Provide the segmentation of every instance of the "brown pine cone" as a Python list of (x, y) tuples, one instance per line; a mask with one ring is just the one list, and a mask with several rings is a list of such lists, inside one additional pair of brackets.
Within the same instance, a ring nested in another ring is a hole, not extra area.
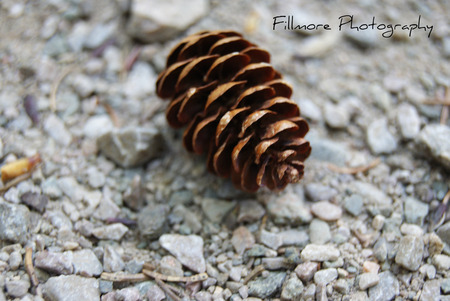
[(166, 69), (159, 75), (156, 85), (158, 95), (163, 98), (172, 98), (166, 113), (169, 124), (176, 128), (188, 125), (183, 136), (183, 141), (187, 150), (200, 154), (207, 152), (208, 157), (207, 162), (209, 171), (223, 177), (230, 177), (237, 188), (254, 193), (261, 185), (273, 190), (283, 189), (288, 183), (297, 182), (302, 178), (304, 171), (303, 161), (309, 156), (311, 149), (308, 141), (303, 138), (308, 130), (308, 124), (300, 115), (299, 107), (290, 99), (292, 88), (270, 64), (270, 57), (269, 53), (246, 40), (238, 33), (233, 31), (205, 31), (187, 37), (174, 47), (168, 57)]

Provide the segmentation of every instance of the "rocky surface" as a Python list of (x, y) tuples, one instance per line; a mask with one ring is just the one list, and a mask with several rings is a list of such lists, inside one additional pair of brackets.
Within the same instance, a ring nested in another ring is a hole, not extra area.
[[(210, 278), (199, 283), (172, 283), (179, 298), (185, 300), (350, 300), (450, 300), (450, 223), (442, 203), (450, 185), (450, 122), (440, 101), (448, 104), (450, 80), (450, 5), (444, 1), (398, 1), (390, 4), (373, 1), (310, 2), (263, 0), (258, 2), (197, 0), (187, 5), (182, 1), (128, 0), (71, 1), (55, 0), (31, 1), (1, 0), (0, 11), (0, 166), (39, 153), (42, 161), (26, 179), (0, 184), (0, 300), (166, 300), (167, 287), (155, 281), (115, 283), (101, 278), (102, 273), (140, 274), (146, 261), (161, 275), (180, 277), (206, 272)], [(182, 145), (182, 131), (171, 129), (164, 120), (167, 103), (156, 96), (154, 84), (170, 49), (187, 34), (210, 29), (233, 29), (270, 52), (273, 65), (293, 85), (294, 97), (310, 126), (311, 156), (306, 162), (304, 179), (280, 192), (262, 190), (252, 195), (235, 190), (229, 180), (208, 175), (204, 158), (186, 152)], [(411, 24), (421, 15), (421, 24), (434, 25), (430, 39), (424, 30), (398, 31), (391, 37), (382, 37), (382, 30), (338, 30), (338, 16), (354, 14), (354, 25), (369, 22)], [(330, 23), (331, 30), (284, 30), (281, 24), (273, 31), (273, 16), (294, 15), (294, 23)], [(24, 263), (26, 249), (31, 247), (38, 288), (31, 280)]]

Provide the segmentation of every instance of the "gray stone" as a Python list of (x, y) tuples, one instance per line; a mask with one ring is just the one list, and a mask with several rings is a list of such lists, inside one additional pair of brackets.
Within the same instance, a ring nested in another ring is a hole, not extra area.
[(314, 299), (316, 292), (316, 285), (314, 283), (310, 283), (304, 290), (303, 297), (304, 298), (307, 300), (314, 300)]
[(378, 284), (380, 279), (379, 275), (374, 273), (364, 273), (360, 275), (359, 282), (359, 287), (361, 290), (365, 290)]
[(70, 132), (68, 131), (63, 122), (60, 118), (53, 114), (51, 114), (44, 120), (43, 127), (44, 131), (57, 143), (61, 145), (66, 147), (70, 144), (72, 140), (72, 136)]
[(308, 198), (312, 201), (314, 202), (321, 201), (327, 201), (333, 198), (338, 194), (337, 190), (329, 186), (318, 183), (310, 183), (305, 186), (305, 193)]
[(165, 255), (167, 256), (162, 257), (159, 263), (159, 272), (163, 274), (174, 276), (183, 276), (183, 271), (182, 264), (174, 257), (170, 255)]
[(83, 131), (84, 136), (91, 139), (96, 139), (101, 136), (106, 134), (109, 132), (114, 130), (114, 126), (112, 121), (110, 117), (105, 114), (101, 114), (103, 115), (97, 115), (89, 117), (84, 124)]
[(116, 223), (111, 225), (101, 226), (93, 229), (92, 231), (92, 235), (99, 239), (108, 240), (121, 240), (122, 238), (128, 230), (128, 228), (124, 225), (120, 223)]
[(302, 116), (314, 121), (318, 121), (322, 120), (322, 113), (319, 106), (315, 103), (309, 99), (302, 98), (304, 99), (298, 99), (298, 103), (301, 108), (301, 112)]
[(94, 166), (90, 166), (86, 171), (87, 180), (89, 184), (92, 188), (99, 188), (104, 186), (106, 179), (105, 175), (101, 172)]
[(259, 202), (251, 200), (246, 200), (244, 201), (240, 201), (239, 204), (239, 213), (237, 219), (238, 223), (246, 222), (251, 223), (259, 220), (263, 217), (265, 213), (265, 209), (263, 207)]
[(424, 232), (424, 231), (420, 226), (413, 224), (411, 224), (403, 223), (400, 228), (401, 233), (404, 235), (423, 236)]
[(9, 266), (12, 271), (13, 271), (17, 270), (22, 262), (22, 256), (20, 252), (21, 251), (13, 251), (10, 255), (8, 261)]
[(420, 128), (420, 118), (418, 113), (415, 107), (407, 103), (403, 103), (398, 107), (397, 114), (397, 122), (399, 126), (401, 135), (405, 139), (414, 139), (419, 132)]
[(130, 301), (138, 301), (142, 300), (138, 288), (134, 287), (126, 287), (128, 288), (121, 289), (116, 291), (115, 296), (115, 300)]
[(270, 272), (266, 278), (261, 277), (248, 283), (248, 288), (249, 288), (248, 292), (249, 296), (261, 298), (268, 298), (274, 295), (278, 291), (280, 290), (283, 284), (286, 274), (285, 272)]
[(121, 257), (121, 256), (112, 245), (106, 245), (104, 250), (103, 257), (103, 268), (105, 272), (118, 272), (123, 270), (125, 266), (125, 265)]
[(267, 248), (262, 245), (258, 244), (254, 244), (252, 248), (249, 250), (245, 252), (245, 256), (248, 257), (275, 257), (277, 254), (277, 252), (272, 249)]
[(337, 279), (338, 275), (337, 270), (334, 268), (327, 268), (329, 269), (324, 269), (317, 271), (314, 275), (314, 281), (316, 285), (320, 286), (324, 286), (330, 283), (336, 279)]
[(282, 246), (294, 246), (303, 247), (307, 244), (309, 239), (308, 235), (306, 231), (291, 229), (292, 230), (287, 230), (280, 232), (279, 232), (277, 236), (281, 238)]
[(138, 227), (141, 234), (144, 238), (152, 240), (157, 238), (163, 233), (164, 233), (168, 226), (168, 216), (170, 208), (166, 205), (156, 204), (150, 204), (140, 211), (138, 218)]
[(395, 260), (396, 263), (411, 271), (417, 271), (420, 266), (422, 262), (422, 258), (424, 253), (424, 243), (421, 237), (409, 235), (403, 237), (400, 241), (397, 253)]
[(444, 294), (449, 294), (450, 292), (450, 278), (445, 278), (447, 279), (442, 279), (441, 282), (441, 286), (440, 284), (441, 289)]
[(0, 201), (0, 240), (10, 241), (16, 243), (20, 243), (25, 244), (29, 236), (30, 220), (30, 214), (29, 210), (26, 206), (10, 204)]
[(127, 79), (123, 87), (123, 92), (127, 98), (134, 99), (141, 99), (155, 92), (155, 86), (147, 84), (150, 82), (154, 82), (157, 80), (157, 76), (150, 65), (144, 62), (138, 61), (133, 66), (133, 68), (128, 75)]
[(329, 225), (325, 222), (317, 219), (313, 219), (309, 227), (309, 235), (311, 243), (316, 244), (324, 244), (331, 240), (331, 234)]
[(12, 280), (10, 281), (6, 281), (5, 286), (8, 295), (14, 298), (20, 298), (27, 294), (28, 290), (30, 287), (30, 282), (26, 280)]
[(173, 209), (172, 214), (177, 215), (185, 222), (183, 224), (191, 230), (191, 232), (196, 233), (200, 232), (202, 228), (202, 224), (199, 219), (197, 215), (191, 210), (182, 205), (178, 205)]
[(308, 135), (311, 146), (314, 151), (312, 152), (310, 157), (318, 160), (332, 163), (338, 166), (345, 166), (350, 158), (351, 150), (346, 144), (328, 139), (323, 137), (316, 136), (312, 133)]
[(311, 206), (311, 212), (316, 216), (322, 220), (327, 221), (335, 221), (341, 218), (342, 214), (342, 209), (338, 206), (328, 202), (329, 201), (321, 201), (316, 203)]
[(334, 261), (338, 259), (340, 255), (340, 251), (333, 246), (329, 245), (321, 245), (309, 244), (303, 249), (301, 253), (301, 257), (303, 261), (321, 261), (319, 262), (328, 261)]
[(305, 282), (309, 282), (317, 271), (319, 267), (319, 263), (313, 262), (305, 262), (300, 264), (295, 268), (295, 272), (301, 280)]
[(439, 270), (444, 271), (448, 271), (450, 268), (450, 257), (446, 255), (442, 254), (437, 254), (433, 256), (432, 261), (433, 265)]
[(417, 137), (416, 142), (418, 149), (424, 151), (428, 152), (433, 158), (439, 162), (448, 169), (450, 169), (450, 139), (447, 138), (450, 137), (450, 127), (445, 125), (437, 124), (429, 124), (422, 129)]
[(406, 222), (419, 225), (422, 226), (425, 218), (428, 214), (429, 209), (429, 205), (411, 197), (407, 197), (404, 203), (404, 214)]
[(50, 198), (54, 199), (58, 198), (62, 196), (62, 192), (58, 185), (57, 180), (53, 177), (49, 177), (41, 184), (41, 188), (43, 193)]
[(377, 285), (370, 288), (368, 292), (369, 294), (369, 298), (371, 301), (380, 300), (391, 300), (399, 294), (399, 283), (396, 277), (389, 271), (386, 271), (379, 274), (380, 279)]
[(392, 199), (388, 197), (385, 193), (372, 184), (359, 181), (354, 181), (346, 188), (362, 196), (365, 204), (370, 204), (382, 206), (390, 206), (392, 203)]
[(436, 232), (437, 234), (446, 244), (450, 246), (450, 222), (445, 223), (445, 224), (438, 228), (437, 232)]
[[(90, 77), (84, 74), (76, 74), (70, 77), (70, 82), (74, 89), (81, 98), (86, 98), (92, 94), (94, 92), (95, 88), (94, 83)], [(93, 118), (94, 117), (89, 117), (88, 121)]]
[(160, 301), (166, 298), (166, 294), (164, 292), (157, 284), (150, 286), (146, 294), (146, 298), (147, 297), (149, 301)]
[(421, 266), (419, 270), (420, 273), (425, 275), (427, 278), (428, 279), (434, 279), (436, 275), (436, 269), (433, 265), (429, 264), (425, 264)]
[(324, 108), (324, 117), (327, 124), (330, 128), (337, 129), (342, 129), (348, 126), (350, 119), (350, 114), (348, 110), (345, 106), (341, 105), (336, 105), (329, 103), (327, 103)]
[(115, 33), (116, 29), (117, 26), (115, 22), (111, 22), (107, 24), (105, 24), (101, 23), (92, 28), (90, 32), (87, 36), (84, 41), (84, 46), (88, 48), (92, 49), (96, 48), (100, 46), (107, 40), (112, 37)]
[(65, 53), (68, 51), (68, 45), (66, 40), (63, 36), (59, 35), (55, 35), (50, 39), (49, 39), (45, 45), (44, 49), (44, 53), (45, 53), (50, 56), (55, 57)]
[(287, 280), (283, 286), (281, 294), (281, 299), (284, 300), (299, 300), (303, 291), (304, 287), (303, 284), (298, 278), (295, 274), (291, 274), (290, 278)]
[(77, 274), (85, 275), (98, 276), (102, 273), (103, 269), (102, 265), (92, 250), (88, 249), (84, 249), (82, 250), (74, 251), (72, 255), (72, 261), (74, 269), (74, 273)]
[(43, 251), (37, 253), (35, 257), (35, 265), (36, 267), (58, 275), (63, 274), (67, 275), (73, 273), (72, 257), (67, 254), (53, 252)]
[(52, 277), (48, 279), (46, 283), (42, 285), (42, 291), (45, 298), (50, 301), (73, 301), (86, 300), (99, 301), (100, 297), (99, 284), (97, 279), (93, 278), (88, 278), (72, 275), (64, 276)]
[(362, 197), (358, 194), (352, 194), (352, 195), (346, 198), (344, 202), (344, 206), (345, 210), (354, 216), (358, 216), (362, 212), (364, 203)]
[(344, 279), (337, 279), (334, 284), (333, 287), (335, 290), (344, 295), (348, 295), (349, 291), (349, 283)]
[(74, 177), (62, 177), (57, 180), (58, 187), (59, 187), (62, 191), (71, 201), (75, 203), (80, 202), (83, 198), (84, 194), (84, 190), (82, 186), (78, 183)]
[(393, 152), (397, 147), (397, 142), (393, 134), (390, 133), (387, 123), (387, 119), (382, 118), (372, 122), (367, 129), (367, 142), (372, 152), (377, 155), (380, 154), (389, 154)]
[(94, 208), (96, 207), (95, 211), (92, 213), (93, 217), (104, 221), (110, 218), (114, 218), (120, 213), (121, 209), (109, 198), (103, 197), (99, 194), (91, 194), (89, 199), (89, 194), (85, 194), (85, 202), (89, 203), (89, 207)]
[(231, 242), (235, 250), (238, 255), (242, 255), (245, 250), (252, 248), (252, 247), (255, 243), (255, 239), (253, 234), (245, 227), (244, 226), (240, 226), (234, 230), (232, 235)]
[(274, 250), (276, 250), (281, 246), (283, 242), (281, 236), (277, 235), (279, 234), (269, 232), (263, 229), (262, 228), (260, 235), (260, 239), (261, 243)]
[(425, 282), (422, 289), (422, 293), (419, 300), (422, 301), (430, 301), (439, 300), (441, 295), (440, 292), (440, 280), (430, 280)]
[(177, 0), (169, 2), (162, 2), (154, 0), (139, 0), (133, 2), (131, 7), (130, 18), (128, 25), (128, 32), (134, 37), (147, 42), (153, 42), (157, 40), (166, 40), (178, 34), (183, 31), (194, 23), (207, 13), (209, 9), (208, 1), (202, 0), (196, 0), (192, 2), (187, 7), (183, 1)]
[(206, 265), (205, 260), (203, 256), (203, 239), (199, 236), (195, 235), (191, 235), (185, 236), (177, 234), (164, 234), (159, 238), (159, 242), (162, 247), (168, 251), (178, 259), (182, 264), (190, 269), (195, 272), (200, 273), (204, 272), (206, 269)]
[(23, 204), (24, 204), (41, 213), (43, 213), (44, 210), (48, 202), (48, 198), (46, 195), (42, 195), (38, 193), (29, 191), (23, 194), (22, 194), (20, 198)]
[(213, 198), (203, 198), (201, 202), (201, 206), (203, 211), (208, 219), (214, 223), (220, 223), (229, 212), (236, 206), (236, 202), (215, 199)]
[(275, 197), (274, 199), (270, 200), (267, 206), (268, 213), (273, 217), (275, 223), (280, 224), (290, 224), (295, 226), (300, 224), (307, 223), (311, 221), (312, 217), (310, 212), (306, 206), (303, 199), (297, 195), (292, 193), (287, 193), (280, 197)]
[(100, 150), (111, 160), (123, 167), (131, 167), (141, 165), (153, 158), (157, 157), (161, 154), (164, 147), (163, 139), (159, 131), (155, 128), (139, 128), (133, 127), (131, 128), (115, 129), (101, 136), (97, 139), (97, 143)]

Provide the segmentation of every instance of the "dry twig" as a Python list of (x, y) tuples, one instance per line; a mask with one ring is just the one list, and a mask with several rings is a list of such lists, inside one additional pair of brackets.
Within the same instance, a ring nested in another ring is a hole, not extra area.
[(61, 83), (67, 75), (71, 73), (74, 69), (74, 67), (69, 67), (71, 68), (66, 69), (61, 75), (53, 84), (50, 96), (50, 107), (52, 112), (55, 112), (56, 110), (56, 98), (57, 92)]
[(349, 174), (356, 174), (361, 172), (365, 172), (370, 169), (376, 166), (380, 163), (381, 163), (381, 159), (377, 158), (368, 164), (369, 165), (354, 167), (340, 167), (333, 164), (328, 164), (328, 168), (333, 171), (338, 173)]
[(37, 278), (33, 264), (32, 259), (32, 248), (30, 247), (26, 247), (26, 249), (24, 261), (25, 270), (26, 270), (30, 278), (31, 283), (34, 289), (36, 289), (36, 294), (40, 296), (41, 296), (41, 293), (39, 289), (38, 290), (39, 281)]
[(122, 283), (123, 282), (136, 282), (145, 281), (149, 279), (147, 276), (142, 273), (134, 274), (127, 274), (122, 272), (112, 273), (104, 272), (100, 275), (101, 279), (109, 281)]
[(440, 119), (440, 123), (442, 124), (446, 124), (450, 113), (450, 87), (446, 87), (445, 90), (444, 95), (438, 95), (436, 98), (427, 100), (423, 102), (423, 104), (430, 105), (442, 105), (442, 107)]
[(243, 283), (244, 285), (248, 283), (248, 282), (262, 273), (265, 269), (263, 265), (257, 265), (247, 276), (243, 281)]

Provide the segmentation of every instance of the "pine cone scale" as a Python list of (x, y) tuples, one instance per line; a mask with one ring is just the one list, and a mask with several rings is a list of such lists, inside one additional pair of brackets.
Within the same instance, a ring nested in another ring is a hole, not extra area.
[(235, 186), (247, 191), (257, 191), (262, 185), (272, 189), (282, 189), (289, 183), (299, 181), (304, 173), (304, 160), (309, 156), (311, 149), (309, 143), (304, 137), (309, 129), (307, 122), (300, 115), (300, 110), (295, 102), (291, 100), (292, 88), (270, 64), (270, 54), (242, 37), (239, 33), (232, 31), (214, 31), (195, 34), (184, 39), (174, 47), (167, 59), (167, 68), (159, 76), (156, 84), (158, 96), (173, 99), (165, 112), (169, 124), (174, 127), (188, 126), (183, 135), (183, 142), (186, 150), (200, 154), (207, 153), (207, 166), (209, 171), (223, 177), (230, 177)]

